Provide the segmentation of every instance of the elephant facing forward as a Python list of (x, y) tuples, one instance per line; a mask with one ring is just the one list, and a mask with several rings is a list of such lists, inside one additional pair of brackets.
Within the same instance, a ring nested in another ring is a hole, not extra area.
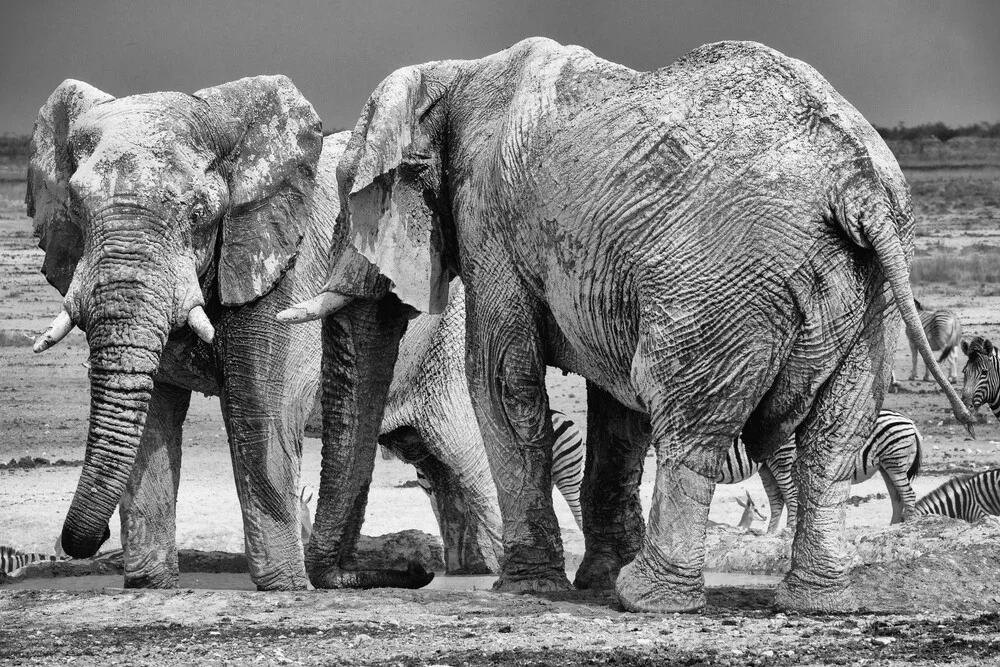
[[(777, 592), (778, 604), (795, 609), (840, 610), (853, 608), (840, 534), (850, 483), (850, 464), (881, 405), (901, 316), (963, 424), (972, 418), (942, 376), (922, 332), (908, 283), (914, 221), (906, 183), (891, 153), (866, 120), (812, 68), (757, 43), (725, 42), (700, 47), (664, 69), (642, 73), (602, 60), (584, 49), (535, 38), (481, 59), (438, 61), (396, 70), (374, 90), (361, 115), (337, 172), (342, 209), (349, 226), (333, 251), (337, 264), (324, 294), (285, 313), (286, 317), (348, 323), (375, 309), (387, 350), (409, 311), (437, 312), (445, 305), (450, 275), (460, 275), (467, 290), (467, 377), (499, 495), (506, 560), (496, 587), (505, 591), (567, 588), (560, 538), (548, 491), (552, 434), (544, 378), (546, 364), (581, 374), (588, 380), (588, 452), (582, 500), (587, 553), (576, 577), (577, 587), (613, 586), (629, 610), (684, 611), (702, 608), (705, 525), (717, 473), (732, 440), (741, 433), (755, 459), (768, 455), (795, 433), (800, 451), (796, 474), (802, 493), (790, 571)], [(655, 490), (644, 534), (637, 491), (645, 445), (650, 439), (658, 454)], [(327, 388), (343, 394), (363, 386), (365, 375), (392, 372), (384, 360), (367, 355), (354, 372), (327, 378)], [(345, 452), (358, 446), (343, 433), (325, 445)], [(371, 286), (391, 279), (391, 297)], [(325, 531), (322, 510), (315, 531)]]
[[(85, 463), (62, 533), (62, 546), (72, 557), (90, 557), (108, 536), (108, 520), (120, 501), (127, 587), (173, 587), (177, 581), (175, 506), (181, 458), (181, 431), (192, 390), (220, 395), (244, 522), (251, 577), (260, 589), (293, 589), (307, 586), (297, 514), (301, 438), (320, 388), (321, 326), (293, 327), (276, 321), (274, 313), (320, 290), (330, 271), (329, 253), (339, 209), (334, 172), (348, 133), (322, 138), (319, 118), (291, 82), (281, 76), (248, 78), (188, 94), (162, 92), (117, 99), (84, 83), (67, 79), (38, 112), (26, 203), (45, 254), (43, 273), (64, 296), (64, 310), (36, 344), (36, 352), (51, 346), (76, 325), (85, 331), (90, 347), (91, 412)], [(378, 436), (434, 484), (448, 572), (496, 572), (502, 552), (497, 501), (464, 380), (463, 296), (456, 291), (452, 310), (416, 319), (403, 339), (382, 428), (380, 404), (373, 435), (350, 454), (354, 466), (341, 491), (352, 498), (352, 507), (341, 522), (338, 549), (324, 554), (324, 563), (336, 562), (339, 586), (404, 584), (401, 573), (359, 571), (350, 567), (351, 552), (362, 521)]]

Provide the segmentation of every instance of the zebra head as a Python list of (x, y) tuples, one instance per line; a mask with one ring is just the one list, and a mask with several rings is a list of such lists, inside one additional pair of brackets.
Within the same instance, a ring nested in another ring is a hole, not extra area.
[(967, 357), (967, 363), (963, 369), (964, 383), (962, 393), (962, 400), (971, 411), (976, 412), (984, 403), (989, 405), (994, 415), (1000, 418), (1000, 359), (995, 348), (990, 340), (977, 336), (968, 341), (962, 341), (961, 346), (963, 352)]

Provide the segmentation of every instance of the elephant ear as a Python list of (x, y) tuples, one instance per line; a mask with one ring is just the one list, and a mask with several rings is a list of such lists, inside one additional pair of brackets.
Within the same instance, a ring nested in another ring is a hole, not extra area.
[(445, 88), (427, 79), (419, 67), (408, 67), (395, 72), (385, 79), (369, 98), (338, 168), (338, 186), (349, 224), (349, 239), (353, 246), (394, 283), (393, 292), (404, 302), (423, 312), (440, 313), (447, 303), (449, 276), (446, 264), (441, 214), (447, 215), (446, 205), (435, 205), (441, 194), (441, 125), (443, 113), (432, 113)]
[(207, 102), (216, 114), (217, 126), (222, 129), (220, 153), (221, 170), (228, 176), (230, 191), (230, 207), (222, 224), (222, 239), (218, 265), (219, 296), (224, 305), (237, 305), (250, 302), (268, 293), (294, 260), (304, 231), (304, 204), (314, 185), (316, 167), (322, 147), (322, 124), (314, 109), (288, 78), (280, 75), (251, 77), (195, 92), (195, 96)]
[(25, 201), (28, 215), (34, 219), (34, 234), (39, 240), (39, 247), (46, 252), (41, 269), (48, 281), (65, 296), (83, 250), (82, 229), (70, 219), (69, 182), (75, 168), (68, 140), (71, 129), (79, 117), (94, 105), (113, 100), (113, 97), (84, 82), (66, 79), (50, 96), (39, 112), (35, 122), (31, 144)]

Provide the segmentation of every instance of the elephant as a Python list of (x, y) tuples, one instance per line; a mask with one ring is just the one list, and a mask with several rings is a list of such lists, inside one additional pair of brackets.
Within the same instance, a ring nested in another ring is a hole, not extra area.
[[(91, 411), (85, 462), (61, 535), (61, 547), (72, 557), (90, 557), (109, 536), (108, 520), (120, 502), (126, 587), (175, 587), (178, 574), (174, 516), (181, 459), (181, 432), (192, 390), (220, 396), (242, 511), (250, 573), (258, 589), (302, 589), (308, 586), (297, 512), (302, 435), (320, 395), (321, 323), (299, 328), (278, 322), (273, 314), (318, 291), (327, 278), (339, 207), (334, 170), (350, 133), (322, 137), (320, 119), (290, 79), (260, 75), (187, 94), (164, 92), (115, 98), (81, 81), (67, 80), (54, 91), (36, 119), (26, 202), (45, 256), (42, 271), (64, 297), (63, 310), (34, 346), (37, 353), (56, 343), (77, 325), (85, 332), (90, 346)], [(455, 290), (453, 308), (413, 320), (402, 342), (382, 427), (355, 455), (362, 463), (351, 480), (353, 512), (342, 525), (343, 548), (329, 556), (345, 562), (341, 586), (391, 586), (404, 577), (428, 581), (433, 574), (362, 570), (350, 557), (362, 523), (377, 439), (413, 465), (434, 485), (448, 573), (496, 573), (502, 556), (499, 508), (466, 384), (464, 366), (464, 296)]]
[[(502, 591), (562, 590), (569, 587), (548, 485), (550, 428), (544, 376), (547, 365), (580, 374), (588, 381), (588, 451), (582, 496), (586, 554), (574, 581), (579, 588), (614, 587), (622, 606), (631, 611), (685, 612), (703, 608), (706, 521), (718, 470), (733, 439), (741, 433), (754, 459), (765, 458), (795, 433), (800, 453), (795, 474), (801, 491), (791, 568), (775, 594), (779, 607), (803, 610), (846, 610), (856, 607), (840, 533), (850, 485), (850, 464), (882, 404), (901, 317), (963, 425), (973, 420), (933, 359), (914, 309), (908, 280), (914, 221), (908, 188), (894, 157), (868, 122), (812, 67), (758, 43), (730, 41), (704, 45), (657, 71), (639, 72), (599, 58), (584, 48), (533, 37), (482, 59), (437, 61), (398, 69), (376, 86), (361, 113), (336, 174), (347, 232), (333, 247), (334, 268), (323, 292), (279, 315), (287, 321), (367, 322), (380, 332), (390, 352), (409, 314), (438, 312), (446, 302), (450, 277), (459, 275), (466, 289), (467, 380), (501, 504), (505, 561), (495, 588)], [(364, 395), (377, 414), (380, 396), (367, 377), (392, 373), (387, 359), (375, 353), (355, 357), (358, 370), (325, 379), (327, 390)], [(637, 491), (646, 446), (657, 449), (655, 488), (645, 531)], [(337, 511), (347, 498), (330, 496), (317, 513), (314, 541)], [(350, 452), (356, 446), (342, 429), (327, 446)], [(320, 587), (324, 573), (310, 570), (311, 581)], [(325, 335), (324, 354), (339, 354)]]

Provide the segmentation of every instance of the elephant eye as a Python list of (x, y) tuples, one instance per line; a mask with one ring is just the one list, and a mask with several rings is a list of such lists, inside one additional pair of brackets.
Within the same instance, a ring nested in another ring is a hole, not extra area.
[(196, 224), (201, 221), (204, 215), (205, 210), (203, 204), (199, 203), (192, 208), (190, 216), (191, 221)]

